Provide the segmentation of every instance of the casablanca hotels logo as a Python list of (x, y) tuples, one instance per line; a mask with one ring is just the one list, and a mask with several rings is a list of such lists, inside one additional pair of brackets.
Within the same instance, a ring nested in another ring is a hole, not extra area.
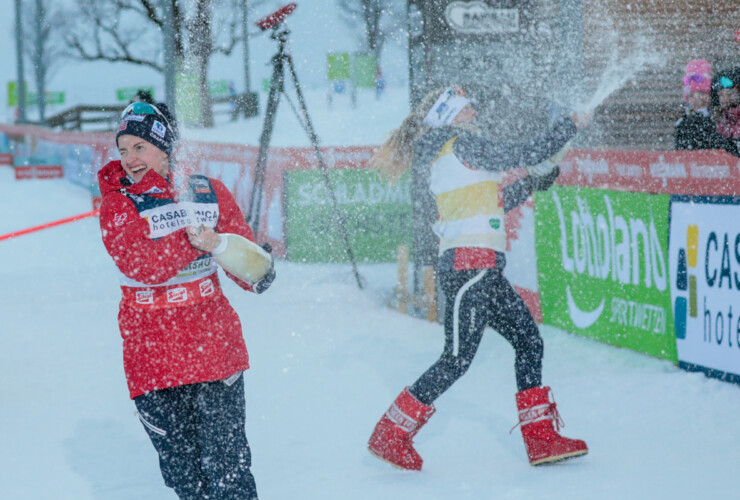
[[(675, 296), (673, 301), (675, 334), (678, 340), (689, 340), (692, 345), (704, 344), (705, 349), (711, 345), (740, 349), (740, 317), (732, 310), (736, 303), (736, 295), (740, 287), (740, 275), (734, 267), (740, 263), (740, 233), (731, 223), (727, 224), (728, 216), (720, 216), (718, 211), (712, 211), (709, 216), (702, 216), (701, 231), (695, 215), (690, 214), (684, 224), (686, 237), (681, 229), (677, 229), (675, 255)], [(702, 334), (689, 339), (693, 332)]]
[[(675, 333), (677, 339), (686, 339), (687, 317), (697, 318), (698, 314), (697, 285), (696, 271), (698, 258), (699, 229), (697, 225), (691, 224), (687, 226), (685, 248), (679, 248), (676, 275), (676, 282), (677, 296), (674, 303), (674, 311)], [(688, 303), (685, 294), (688, 290)], [(689, 274), (689, 269), (693, 270), (693, 274)], [(685, 292), (679, 296), (679, 292)]]

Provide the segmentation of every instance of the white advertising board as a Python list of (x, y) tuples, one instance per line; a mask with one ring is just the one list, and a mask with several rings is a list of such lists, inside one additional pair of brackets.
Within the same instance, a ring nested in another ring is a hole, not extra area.
[(674, 196), (671, 200), (669, 255), (671, 290), (679, 365), (686, 369), (702, 371), (712, 376), (740, 383), (740, 198), (720, 197), (684, 197)]

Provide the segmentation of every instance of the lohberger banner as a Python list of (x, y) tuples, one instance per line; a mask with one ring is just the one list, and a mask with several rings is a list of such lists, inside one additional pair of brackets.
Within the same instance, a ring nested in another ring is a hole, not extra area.
[(670, 244), (669, 252), (671, 292), (674, 310), (679, 365), (685, 369), (702, 371), (712, 376), (740, 384), (740, 221), (740, 197), (685, 197), (672, 196), (671, 201)]
[(588, 188), (553, 187), (548, 191), (535, 194), (535, 233), (539, 287), (544, 323), (584, 336), (672, 361), (677, 361), (668, 277), (668, 225), (669, 195), (620, 192)]
[[(339, 210), (343, 217), (355, 258), (362, 262), (392, 262), (396, 260), (397, 246), (401, 244), (411, 245), (412, 225), (410, 180), (407, 174), (396, 184), (389, 184), (379, 178), (376, 172), (367, 170), (349, 169), (329, 171), (329, 178), (335, 194)], [(342, 262), (348, 260), (345, 245), (337, 228), (334, 208), (321, 171), (313, 170), (285, 171), (286, 238), (287, 258), (293, 261), (316, 262)]]

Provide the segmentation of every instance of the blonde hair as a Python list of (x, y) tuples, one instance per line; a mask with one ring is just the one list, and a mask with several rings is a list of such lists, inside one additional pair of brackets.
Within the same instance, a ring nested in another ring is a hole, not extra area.
[(423, 124), (425, 116), (439, 96), (444, 92), (445, 88), (439, 88), (428, 93), (413, 112), (406, 117), (398, 128), (391, 131), (388, 138), (373, 155), (369, 161), (369, 167), (378, 170), (383, 178), (391, 182), (396, 182), (412, 165), (415, 142), (431, 128)]

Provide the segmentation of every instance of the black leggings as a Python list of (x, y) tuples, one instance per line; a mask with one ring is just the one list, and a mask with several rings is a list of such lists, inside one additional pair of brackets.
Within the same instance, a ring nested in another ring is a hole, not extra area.
[(525, 303), (499, 269), (485, 269), (481, 270), (449, 271), (440, 273), (440, 282), (446, 297), (445, 322), (445, 344), (441, 357), (408, 389), (418, 400), (427, 405), (431, 404), (467, 371), (478, 349), (485, 327), (489, 326), (496, 330), (511, 344), (515, 351), (515, 372), (518, 391), (541, 385), (543, 342), (536, 324)]
[(140, 419), (159, 455), (160, 469), (166, 485), (174, 489), (181, 500), (257, 500), (257, 494), (254, 478), (251, 472), (251, 454), (245, 433), (245, 402), (243, 377), (235, 375), (223, 381), (204, 382), (158, 390), (134, 398)]

